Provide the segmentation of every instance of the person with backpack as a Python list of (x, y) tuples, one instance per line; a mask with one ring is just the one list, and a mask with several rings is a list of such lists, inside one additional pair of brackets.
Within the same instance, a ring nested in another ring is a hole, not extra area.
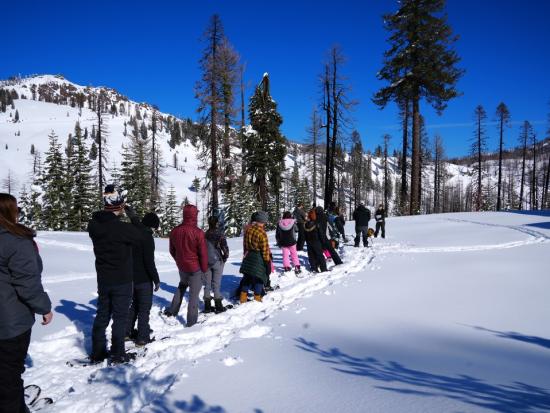
[(296, 245), (297, 251), (302, 251), (305, 241), (304, 227), (306, 219), (306, 214), (303, 208), (303, 203), (300, 202), (296, 207), (293, 212), (293, 216), (296, 222), (298, 233), (298, 239)]
[(361, 238), (362, 235), (363, 247), (368, 247), (368, 224), (371, 217), (371, 213), (369, 209), (365, 207), (364, 203), (360, 202), (359, 206), (355, 210), (353, 213), (353, 218), (355, 221), (355, 229), (356, 235), (354, 240), (355, 244), (354, 247), (359, 247)]
[[(115, 364), (127, 362), (133, 358), (135, 354), (127, 354), (125, 350), (125, 340), (129, 310), (133, 294), (134, 267), (133, 262), (133, 247), (141, 244), (143, 239), (142, 235), (132, 224), (123, 222), (119, 219), (123, 216), (126, 199), (126, 193), (116, 189), (114, 185), (107, 185), (103, 194), (104, 210), (95, 212), (88, 224), (88, 232), (93, 244), (98, 287), (97, 313), (92, 328), (92, 352), (90, 357), (91, 363), (99, 363), (109, 357), (111, 363)], [(112, 317), (113, 322), (110, 354), (107, 353), (105, 331)]]
[(304, 229), (307, 246), (308, 259), (310, 266), (310, 270), (315, 273), (318, 272), (323, 272), (327, 271), (327, 268), (325, 256), (323, 252), (323, 248), (319, 229), (316, 220), (316, 214), (314, 208), (308, 212), (308, 214)]
[(42, 325), (48, 325), (52, 320), (51, 302), (41, 283), (42, 263), (37, 246), (33, 239), (35, 235), (34, 231), (18, 223), (18, 213), (17, 200), (10, 194), (0, 193), (0, 413), (21, 413), (29, 411), (25, 403), (24, 386), (22, 375), (25, 370), (25, 361), (31, 338), (31, 332), (36, 313), (42, 317)]
[[(204, 312), (208, 313), (213, 310), (217, 313), (224, 312), (225, 309), (222, 303), (221, 288), (221, 283), (224, 265), (229, 256), (229, 251), (226, 239), (224, 235), (218, 226), (218, 216), (211, 216), (208, 220), (209, 229), (205, 233), (208, 255), (208, 266), (207, 270), (204, 274)], [(212, 307), (212, 291), (214, 298), (214, 310)]]
[(250, 225), (246, 231), (244, 238), (244, 243), (246, 254), (241, 264), (240, 271), (243, 275), (242, 285), (239, 300), (241, 304), (247, 302), (249, 289), (254, 290), (254, 301), (262, 302), (262, 294), (269, 275), (271, 272), (271, 257), (267, 234), (265, 230), (265, 225), (268, 220), (268, 214), (264, 211), (260, 211), (255, 214), (255, 220)]
[[(141, 222), (132, 207), (126, 206), (125, 210), (132, 223), (142, 235), (142, 240), (140, 244), (134, 245), (132, 249), (134, 277), (133, 294), (132, 303), (129, 310), (127, 330), (126, 337), (135, 341), (137, 347), (141, 347), (151, 342), (149, 321), (153, 300), (153, 291), (157, 292), (160, 286), (160, 281), (154, 258), (155, 246), (153, 235), (153, 229), (157, 229), (160, 224), (159, 216), (152, 212), (145, 214)], [(133, 330), (137, 320), (138, 326), (137, 331)]]
[(324, 249), (328, 251), (335, 265), (339, 265), (344, 264), (334, 248), (331, 242), (327, 237), (327, 232), (328, 222), (327, 217), (322, 207), (318, 206), (315, 208), (316, 218), (316, 224), (318, 227), (321, 243)]
[(277, 244), (282, 250), (283, 265), (285, 273), (286, 272), (291, 270), (290, 258), (292, 262), (296, 275), (301, 273), (300, 263), (297, 252), (297, 243), (295, 237), (295, 233), (297, 232), (296, 221), (292, 219), (292, 215), (289, 211), (283, 212), (283, 217), (279, 222), (276, 229), (276, 238)]
[(385, 221), (386, 213), (385, 209), (381, 203), (375, 213), (376, 227), (374, 236), (377, 237), (380, 230), (381, 230), (381, 234), (382, 238), (385, 238)]
[(208, 268), (208, 252), (204, 232), (197, 226), (198, 208), (192, 204), (188, 204), (183, 207), (183, 223), (172, 230), (169, 237), (169, 249), (170, 253), (175, 260), (179, 269), (180, 281), (169, 308), (165, 310), (164, 314), (169, 317), (176, 316), (179, 312), (185, 292), (189, 288), (189, 298), (187, 312), (187, 327), (193, 326), (198, 321), (198, 310), (199, 296), (202, 285), (203, 274), (207, 272)]

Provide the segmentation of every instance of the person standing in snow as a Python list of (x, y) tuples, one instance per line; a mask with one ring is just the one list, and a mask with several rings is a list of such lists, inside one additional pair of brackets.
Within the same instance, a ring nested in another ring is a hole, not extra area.
[(292, 218), (292, 214), (287, 210), (283, 215), (282, 219), (280, 220), (276, 229), (276, 237), (277, 245), (282, 249), (283, 266), (285, 272), (291, 270), (290, 259), (292, 259), (292, 264), (294, 265), (295, 273), (301, 274), (300, 263), (297, 252), (297, 243), (295, 238), (295, 234), (297, 231), (296, 221)]
[(208, 220), (209, 228), (205, 234), (208, 252), (208, 268), (204, 275), (204, 312), (208, 313), (212, 311), (211, 299), (212, 291), (214, 296), (214, 312), (219, 313), (225, 311), (222, 301), (221, 290), (221, 283), (224, 265), (229, 256), (229, 251), (226, 239), (224, 235), (218, 226), (218, 216), (211, 216)]
[(255, 214), (255, 221), (250, 225), (245, 234), (244, 239), (244, 245), (247, 252), (241, 264), (240, 271), (243, 275), (242, 285), (239, 299), (241, 304), (247, 302), (249, 288), (254, 291), (254, 300), (261, 302), (264, 286), (267, 282), (268, 277), (271, 272), (271, 257), (267, 235), (265, 229), (265, 225), (268, 220), (267, 212), (260, 211)]
[(371, 218), (371, 213), (369, 209), (365, 207), (364, 203), (360, 202), (359, 206), (355, 210), (353, 213), (353, 218), (355, 221), (355, 229), (356, 235), (354, 240), (355, 244), (355, 247), (359, 247), (362, 235), (363, 246), (368, 248), (368, 224)]
[(48, 325), (53, 317), (51, 310), (51, 302), (41, 283), (42, 262), (36, 244), (33, 239), (35, 234), (32, 230), (17, 223), (18, 215), (17, 201), (12, 195), (0, 192), (0, 413), (7, 413), (29, 412), (25, 403), (24, 392), (24, 383), (21, 376), (25, 370), (24, 364), (30, 342), (32, 327), (35, 321), (35, 314), (42, 315), (42, 325)]
[(298, 238), (296, 246), (297, 251), (302, 251), (305, 241), (304, 227), (306, 219), (306, 214), (304, 210), (303, 203), (299, 203), (296, 207), (293, 212), (293, 216), (296, 222), (298, 233)]
[(318, 226), (322, 247), (328, 251), (335, 265), (339, 265), (344, 264), (330, 241), (327, 237), (327, 230), (328, 224), (327, 217), (322, 207), (318, 206), (315, 208), (316, 218), (316, 225)]
[(305, 230), (305, 235), (307, 246), (308, 258), (310, 265), (310, 270), (313, 272), (323, 272), (327, 271), (326, 259), (323, 253), (323, 248), (319, 229), (316, 220), (316, 214), (314, 208), (308, 212), (307, 219), (304, 230)]
[(348, 242), (345, 232), (345, 218), (343, 212), (340, 211), (340, 207), (336, 206), (334, 210), (335, 220), (334, 220), (337, 230), (340, 234), (342, 237), (344, 242)]
[(88, 224), (88, 232), (93, 244), (98, 287), (97, 311), (92, 330), (92, 352), (90, 359), (94, 364), (107, 359), (106, 338), (105, 331), (112, 317), (112, 329), (111, 350), (109, 356), (112, 363), (123, 363), (131, 360), (131, 355), (125, 352), (125, 336), (128, 319), (128, 315), (133, 293), (133, 283), (134, 273), (132, 247), (142, 244), (142, 237), (139, 231), (131, 224), (122, 222), (119, 218), (124, 214), (125, 200), (125, 193), (117, 190), (114, 185), (107, 185), (103, 194), (104, 210), (95, 212)]
[(381, 203), (375, 213), (376, 227), (374, 236), (377, 237), (380, 230), (381, 230), (381, 234), (382, 238), (385, 238), (385, 221), (386, 213), (385, 209)]
[(208, 271), (208, 254), (205, 236), (203, 231), (197, 225), (198, 208), (191, 204), (183, 206), (183, 223), (172, 230), (169, 237), (169, 249), (170, 253), (177, 263), (180, 275), (180, 281), (169, 308), (165, 312), (165, 316), (176, 316), (179, 312), (184, 294), (189, 286), (189, 298), (187, 312), (187, 327), (193, 326), (198, 321), (198, 310), (199, 296), (202, 285), (203, 274)]
[[(125, 210), (133, 225), (138, 229), (142, 236), (142, 242), (133, 246), (133, 266), (134, 274), (133, 297), (131, 306), (129, 310), (128, 322), (126, 336), (131, 339), (135, 339), (135, 343), (139, 347), (143, 346), (151, 342), (149, 320), (153, 299), (153, 291), (158, 291), (160, 285), (160, 281), (154, 258), (155, 244), (153, 236), (153, 229), (159, 228), (160, 222), (159, 218), (154, 212), (146, 213), (141, 222), (132, 207), (126, 206)], [(137, 334), (134, 330), (136, 319), (138, 323)]]

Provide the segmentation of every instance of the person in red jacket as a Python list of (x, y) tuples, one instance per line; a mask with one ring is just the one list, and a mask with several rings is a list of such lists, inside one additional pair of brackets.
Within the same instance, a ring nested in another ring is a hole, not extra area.
[(189, 286), (189, 299), (187, 313), (187, 327), (190, 327), (196, 323), (198, 318), (198, 312), (199, 294), (202, 287), (202, 280), (203, 274), (208, 270), (208, 255), (206, 241), (204, 233), (197, 225), (197, 219), (198, 211), (196, 206), (188, 204), (183, 209), (183, 223), (172, 230), (169, 239), (169, 249), (170, 253), (175, 260), (179, 270), (180, 276), (180, 282), (172, 300), (170, 308), (165, 310), (165, 315), (170, 316), (174, 316), (178, 314), (180, 309), (183, 297)]

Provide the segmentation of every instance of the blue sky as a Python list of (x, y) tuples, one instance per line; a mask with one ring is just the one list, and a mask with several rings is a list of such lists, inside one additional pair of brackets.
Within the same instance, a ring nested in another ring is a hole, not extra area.
[[(387, 34), (383, 28), (381, 14), (395, 10), (398, 2), (389, 0), (339, 1), (236, 1), (224, 0), (132, 2), (99, 0), (94, 2), (62, 1), (10, 1), (4, 8), (3, 19), (5, 45), (0, 66), (0, 79), (16, 74), (60, 73), (76, 83), (114, 87), (132, 99), (157, 104), (160, 110), (195, 119), (194, 84), (200, 76), (198, 65), (202, 47), (199, 39), (213, 13), (220, 13), (228, 37), (247, 64), (246, 78), (252, 87), (258, 82), (265, 71), (270, 73), (273, 96), (284, 119), (283, 132), (289, 138), (299, 141), (305, 138), (311, 110), (320, 100), (318, 77), (327, 50), (336, 42), (341, 45), (348, 60), (343, 70), (353, 88), (352, 97), (360, 102), (352, 114), (355, 128), (360, 132), (366, 147), (371, 149), (380, 143), (383, 133), (390, 133), (396, 146), (400, 146), (397, 113), (393, 104), (381, 111), (371, 101), (372, 94), (382, 85), (375, 76), (381, 65)], [(452, 101), (442, 116), (438, 116), (422, 101), (421, 109), (427, 120), (429, 135), (439, 134), (443, 137), (448, 156), (457, 156), (467, 153), (473, 128), (473, 112), (476, 105), (483, 104), (492, 122), (497, 104), (504, 100), (511, 112), (513, 124), (506, 136), (508, 147), (516, 143), (522, 120), (530, 120), (542, 139), (548, 126), (547, 115), (550, 111), (550, 26), (547, 21), (550, 11), (550, 1), (449, 0), (446, 6), (450, 24), (460, 37), (456, 48), (462, 59), (460, 66), (467, 71), (458, 86), (464, 95)], [(496, 148), (497, 128), (489, 123), (487, 127), (490, 148)]]

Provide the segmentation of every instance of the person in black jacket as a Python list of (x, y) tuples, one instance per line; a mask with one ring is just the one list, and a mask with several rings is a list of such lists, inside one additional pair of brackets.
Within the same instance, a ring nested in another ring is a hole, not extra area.
[(368, 247), (368, 224), (371, 218), (371, 213), (369, 209), (365, 207), (364, 203), (361, 202), (354, 212), (353, 217), (355, 221), (355, 229), (356, 235), (354, 240), (355, 244), (355, 247), (359, 247), (361, 234), (362, 238), (364, 247)]
[(381, 230), (381, 234), (382, 238), (385, 238), (385, 220), (386, 212), (382, 204), (381, 203), (375, 213), (376, 226), (375, 235), (373, 236), (377, 237), (380, 230)]
[(310, 265), (310, 270), (313, 272), (323, 272), (327, 271), (326, 261), (324, 256), (320, 233), (316, 220), (316, 214), (314, 208), (308, 212), (307, 221), (304, 228), (307, 246), (308, 258)]
[[(126, 337), (134, 340), (138, 348), (151, 342), (149, 320), (153, 299), (153, 290), (157, 292), (160, 286), (160, 281), (154, 258), (155, 245), (152, 228), (157, 229), (160, 223), (159, 218), (155, 213), (151, 212), (146, 214), (141, 221), (130, 206), (126, 206), (125, 210), (133, 225), (141, 232), (142, 238), (142, 242), (133, 246), (132, 252), (133, 258), (133, 294), (132, 303), (129, 310), (127, 330)], [(137, 332), (133, 331), (137, 319), (138, 325)]]
[(141, 244), (143, 238), (139, 231), (131, 224), (122, 222), (119, 217), (124, 213), (125, 195), (118, 192), (113, 185), (107, 185), (103, 196), (105, 207), (103, 211), (94, 212), (88, 226), (88, 231), (93, 243), (98, 286), (98, 294), (97, 311), (92, 330), (92, 353), (89, 359), (93, 362), (102, 362), (107, 356), (105, 331), (112, 317), (113, 321), (110, 357), (112, 363), (128, 362), (130, 355), (126, 354), (124, 342), (129, 309), (133, 293), (133, 264), (132, 247)]
[(33, 231), (17, 223), (18, 208), (16, 200), (12, 195), (1, 193), (0, 198), (0, 413), (11, 413), (28, 412), (24, 397), (24, 384), (21, 376), (25, 369), (24, 364), (31, 338), (31, 329), (35, 321), (35, 314), (42, 315), (42, 325), (48, 324), (52, 321), (51, 302), (41, 283), (42, 262), (35, 243), (33, 239), (34, 235)]
[(316, 222), (318, 227), (321, 243), (323, 248), (329, 251), (331, 257), (335, 265), (339, 265), (343, 263), (340, 258), (338, 254), (327, 237), (327, 228), (328, 226), (327, 217), (322, 207), (319, 206), (315, 208), (316, 218)]
[(303, 251), (303, 247), (305, 242), (304, 226), (306, 221), (306, 212), (305, 214), (303, 203), (299, 203), (296, 207), (293, 212), (293, 217), (296, 221), (296, 225), (298, 230), (298, 238), (296, 246), (297, 251)]

